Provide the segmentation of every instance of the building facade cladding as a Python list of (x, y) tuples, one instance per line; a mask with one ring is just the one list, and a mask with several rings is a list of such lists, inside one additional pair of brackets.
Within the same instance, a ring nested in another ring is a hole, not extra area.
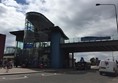
[(0, 59), (2, 59), (3, 58), (5, 45), (6, 35), (0, 34)]

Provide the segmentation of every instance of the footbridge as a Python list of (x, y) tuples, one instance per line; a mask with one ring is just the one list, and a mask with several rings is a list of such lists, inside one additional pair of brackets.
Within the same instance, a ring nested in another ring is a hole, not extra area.
[(76, 52), (91, 52), (106, 51), (118, 51), (118, 40), (116, 39), (103, 40), (91, 41), (80, 41), (79, 38), (76, 38), (72, 39), (65, 42), (67, 43), (61, 44), (61, 48), (65, 50), (64, 51), (71, 53)]

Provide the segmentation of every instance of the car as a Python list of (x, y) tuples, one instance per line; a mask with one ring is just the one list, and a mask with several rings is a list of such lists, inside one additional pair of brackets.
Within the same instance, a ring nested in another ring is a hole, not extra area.
[(114, 61), (100, 61), (99, 67), (99, 71), (100, 75), (106, 74), (106, 75), (110, 74), (108, 75), (113, 75), (117, 76), (118, 74), (118, 64)]
[(77, 62), (75, 66), (76, 70), (90, 70), (91, 68), (91, 67), (90, 63), (84, 62)]

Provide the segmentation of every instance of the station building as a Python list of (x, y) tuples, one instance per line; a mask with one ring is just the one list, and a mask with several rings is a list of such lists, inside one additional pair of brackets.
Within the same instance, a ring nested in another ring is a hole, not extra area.
[(23, 50), (21, 51), (23, 52), (19, 51), (19, 53), (16, 49), (16, 53), (15, 56), (20, 58), (21, 63), (25, 63), (28, 62), (27, 65), (31, 67), (35, 67), (40, 63), (46, 64), (47, 65), (52, 68), (60, 68), (65, 67), (65, 64), (69, 62), (68, 59), (69, 58), (68, 53), (66, 57), (65, 54), (66, 54), (62, 48), (61, 50), (60, 44), (65, 43), (65, 40), (69, 38), (67, 37), (59, 26), (56, 26), (49, 20), (43, 15), (41, 13), (33, 12), (29, 12), (26, 14), (25, 25), (25, 29), (20, 31), (15, 31), (9, 32), (17, 37), (16, 38), (17, 43), (16, 48)]

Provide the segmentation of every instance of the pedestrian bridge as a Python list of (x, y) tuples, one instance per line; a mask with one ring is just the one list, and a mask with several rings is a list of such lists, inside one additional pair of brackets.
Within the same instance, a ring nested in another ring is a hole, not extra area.
[(67, 53), (78, 52), (91, 52), (106, 51), (118, 51), (118, 39), (116, 38), (109, 39), (105, 40), (99, 40), (85, 41), (81, 41), (80, 38), (72, 38), (74, 39), (66, 40), (67, 41), (63, 44), (61, 44), (61, 48), (65, 50), (63, 51), (69, 52)]

